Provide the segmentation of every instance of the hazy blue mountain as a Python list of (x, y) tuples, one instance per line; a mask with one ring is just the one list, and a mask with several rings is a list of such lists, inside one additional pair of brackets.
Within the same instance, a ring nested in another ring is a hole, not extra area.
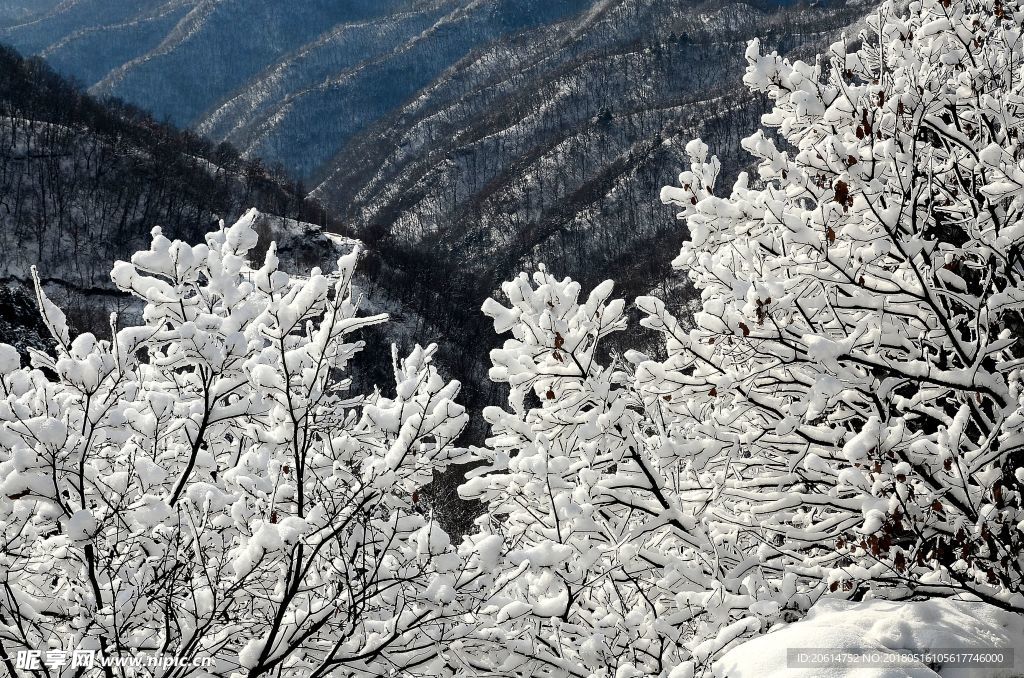
[(0, 5), (0, 38), (24, 52), (42, 54), (58, 71), (82, 81), (93, 94), (121, 97), (177, 124), (192, 126), (216, 138), (232, 141), (246, 153), (281, 162), (292, 171), (306, 177), (342, 148), (350, 136), (409, 98), (470, 51), (502, 37), (580, 12), (593, 3), (589, 0), (301, 0), (70, 0), (60, 3), (28, 3)]
[(0, 0), (0, 21), (7, 23), (19, 23), (28, 21), (42, 13), (50, 11), (59, 4), (60, 0)]

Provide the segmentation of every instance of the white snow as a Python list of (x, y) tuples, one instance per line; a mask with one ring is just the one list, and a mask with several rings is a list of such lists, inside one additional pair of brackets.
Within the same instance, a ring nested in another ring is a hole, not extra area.
[[(922, 601), (895, 601), (874, 600), (856, 603), (827, 599), (816, 604), (805, 618), (735, 647), (714, 664), (715, 676), (733, 678), (880, 678), (912, 676), (916, 678), (939, 676), (943, 678), (1006, 678), (1024, 675), (1024, 618), (984, 603), (941, 599)], [(994, 649), (1015, 651), (1015, 667), (1011, 669), (988, 667), (905, 665), (881, 668), (876, 665), (859, 667), (852, 663), (836, 662), (831, 666), (812, 668), (788, 668), (788, 649), (810, 649), (845, 650), (866, 650), (891, 656), (900, 651), (919, 652), (942, 650)]]
[(93, 515), (90, 511), (84, 509), (80, 509), (73, 514), (68, 520), (66, 532), (71, 539), (78, 541), (84, 541), (90, 539), (96, 529), (96, 521)]

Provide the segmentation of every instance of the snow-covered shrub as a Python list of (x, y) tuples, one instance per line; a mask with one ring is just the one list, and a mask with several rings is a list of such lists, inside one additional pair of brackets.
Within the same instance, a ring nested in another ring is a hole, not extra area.
[(205, 244), (190, 246), (153, 232), (152, 247), (113, 267), (114, 284), (146, 301), (143, 325), (116, 330), (111, 341), (84, 334), (72, 339), (62, 312), (36, 286), (43, 317), (55, 341), (55, 358), (36, 352), (33, 369), (21, 369), (15, 350), (0, 344), (0, 647), (10, 660), (18, 650), (97, 650), (109, 657), (159, 655), (187, 661), (213, 657), (212, 676), (384, 676), (396, 670), (431, 675), (453, 631), (462, 589), (471, 584), (447, 536), (418, 506), (417, 488), (459, 453), (451, 444), (467, 422), (465, 410), (454, 402), (460, 385), (443, 380), (431, 365), (434, 348), (416, 348), (408, 358), (395, 360), (395, 394), (350, 395), (345, 369), (362, 346), (348, 337), (361, 327), (385, 321), (385, 316), (359, 317), (349, 287), (358, 252), (341, 257), (337, 273), (293, 277), (278, 269), (274, 245), (251, 269), (245, 255), (257, 242), (253, 211), (232, 226), (207, 235)]
[(715, 487), (699, 473), (721, 449), (682, 430), (712, 405), (676, 400), (687, 377), (634, 351), (602, 363), (602, 339), (626, 327), (623, 300), (611, 300), (612, 283), (601, 284), (581, 303), (579, 283), (554, 277), (542, 268), (531, 279), (524, 274), (503, 286), (510, 308), (490, 299), (483, 307), (500, 333), (512, 332), (502, 348), (492, 352), (491, 379), (511, 385), (510, 409), (490, 408), (483, 413), (493, 431), (486, 447), (475, 452), (487, 461), (460, 490), (462, 495), (487, 501), (488, 512), (479, 522), (483, 529), (462, 545), (471, 566), (490, 574), (490, 596), (477, 617), (478, 637), (499, 642), (490, 652), (474, 647), (458, 654), (462, 664), (482, 674), (537, 676), (684, 676), (737, 638), (759, 631), (777, 619), (794, 595), (792, 580), (767, 579), (735, 530), (714, 525)]
[(664, 335), (665, 360), (634, 354), (603, 361), (600, 340), (624, 326), (623, 307), (605, 283), (580, 304), (578, 285), (541, 271), (505, 284), (510, 308), (491, 300), (484, 306), (499, 333), (513, 334), (492, 356), (491, 378), (511, 385), (509, 408), (486, 411), (493, 434), (482, 454), (489, 462), (462, 490), (490, 505), (474, 548), (488, 555), (501, 543), (508, 552), (493, 569), (492, 600), (482, 611), (482, 634), (499, 641), (491, 654), (461, 657), (468, 666), (503, 675), (683, 676), (706, 670), (723, 649), (778, 622), (798, 617), (823, 595), (854, 598), (970, 595), (1005, 609), (1024, 611), (1021, 492), (1024, 415), (1021, 390), (1024, 209), (1024, 55), (1019, 4), (994, 0), (924, 0), (901, 13), (888, 3), (871, 15), (858, 41), (842, 39), (816, 64), (792, 63), (749, 46), (746, 84), (774, 100), (764, 127), (742, 143), (758, 160), (759, 186), (741, 176), (727, 198), (715, 191), (719, 165), (699, 140), (686, 147), (693, 164), (661, 197), (681, 207), (691, 235), (675, 263), (701, 291), (702, 307), (689, 331), (654, 297), (637, 299), (645, 326)]
[(1024, 235), (1024, 167), (1018, 131), (1024, 127), (1021, 10), (1015, 2), (924, 0), (902, 15), (887, 4), (870, 17), (859, 48), (838, 41), (819, 64), (789, 63), (749, 46), (746, 82), (775, 101), (765, 125), (777, 129), (782, 145), (760, 131), (743, 142), (757, 159), (764, 188), (751, 188), (741, 176), (727, 199), (714, 196), (716, 165), (699, 141), (689, 147), (693, 165), (662, 198), (681, 206), (692, 236), (676, 261), (702, 292), (703, 307), (694, 330), (682, 337), (653, 299), (638, 302), (651, 312), (646, 324), (669, 332), (669, 377), (684, 375), (674, 402), (706, 403), (706, 416), (693, 419), (686, 435), (720, 451), (701, 467), (720, 495), (719, 503), (737, 529), (755, 528), (765, 541), (763, 555), (775, 554), (825, 581), (829, 590), (855, 596), (866, 586), (887, 597), (968, 592), (992, 604), (1024, 610), (1021, 495), (1024, 416), (1020, 372), (1024, 268), (1019, 254)]

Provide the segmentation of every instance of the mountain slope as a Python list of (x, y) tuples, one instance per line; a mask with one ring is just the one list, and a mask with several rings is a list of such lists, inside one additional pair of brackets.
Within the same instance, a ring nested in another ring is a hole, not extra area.
[[(95, 300), (113, 293), (108, 274), (112, 262), (148, 245), (150, 229), (160, 224), (168, 235), (196, 240), (221, 217), (229, 219), (253, 205), (273, 214), (307, 220), (318, 219), (324, 210), (297, 191), (295, 185), (269, 174), (260, 163), (242, 160), (231, 149), (154, 121), (150, 116), (131, 106), (100, 102), (77, 89), (37, 59), (23, 59), (14, 51), (0, 47), (0, 252), (0, 282), (27, 281), (31, 266), (36, 266), (45, 280), (60, 286), (67, 295)], [(96, 311), (97, 303), (72, 303), (72, 311)], [(95, 318), (81, 317), (80, 322), (91, 326)]]
[(191, 126), (219, 140), (230, 140), (247, 154), (279, 161), (299, 176), (309, 176), (344, 146), (349, 137), (414, 94), (467, 52), (499, 38), (579, 12), (592, 4), (589, 0), (353, 0), (304, 0), (298, 3), (279, 0), (78, 0), (51, 7), (8, 9), (8, 19), (0, 13), (0, 39), (24, 51), (41, 54), (57, 69), (86, 83), (93, 94), (124, 98), (176, 123)]
[(489, 326), (476, 316), (479, 303), (510, 276), (544, 262), (556, 274), (569, 274), (589, 286), (609, 277), (619, 281), (619, 293), (629, 299), (663, 282), (684, 235), (670, 210), (657, 203), (656, 192), (686, 166), (684, 147), (689, 138), (702, 137), (723, 160), (725, 187), (750, 160), (739, 141), (757, 126), (765, 104), (742, 86), (746, 40), (759, 35), (767, 47), (812, 58), (865, 10), (848, 6), (762, 10), (740, 3), (704, 4), (643, 0), (608, 0), (588, 14), (499, 41), (461, 60), (407, 103), (357, 137), (331, 163), (312, 194), (335, 209), (349, 228), (418, 282), (416, 296), (406, 303), (428, 318), (445, 318), (451, 332), (472, 348), (462, 368), (482, 382), (487, 347), (493, 341)]

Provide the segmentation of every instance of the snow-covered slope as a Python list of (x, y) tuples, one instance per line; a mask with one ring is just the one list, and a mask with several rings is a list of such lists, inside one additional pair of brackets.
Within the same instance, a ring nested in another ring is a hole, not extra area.
[(349, 137), (399, 105), (470, 51), (504, 36), (570, 15), (590, 6), (588, 0), (348, 0), (301, 0), (77, 0), (56, 5), (24, 3), (0, 10), (0, 38), (25, 52), (39, 53), (61, 71), (82, 80), (94, 94), (122, 97), (178, 124), (193, 126), (219, 140), (230, 140), (248, 154), (281, 161), (293, 172), (307, 176), (342, 149)]
[(296, 3), (276, 0), (74, 0), (49, 8), (40, 5), (19, 20), (8, 21), (0, 36), (23, 51), (44, 54), (55, 67), (82, 80), (98, 94), (120, 96), (181, 124), (193, 123), (201, 113), (285, 53), (316, 37), (323, 28), (338, 22), (363, 20), (385, 13), (398, 4), (397, 0), (356, 0), (342, 3), (331, 0), (305, 0)]
[(755, 125), (764, 106), (741, 87), (744, 42), (755, 35), (784, 52), (816, 53), (842, 27), (859, 18), (865, 9), (835, 3), (800, 9), (731, 0), (721, 3), (667, 0), (377, 0), (338, 3), (331, 0), (77, 0), (52, 6), (21, 2), (19, 19), (0, 20), (0, 39), (41, 54), (60, 71), (75, 75), (96, 93), (116, 95), (219, 141), (228, 140), (246, 156), (284, 164), (368, 242), (402, 257), (413, 252), (447, 277), (457, 274), (470, 282), (459, 286), (475, 299), (490, 292), (503, 277), (540, 260), (591, 283), (591, 270), (623, 279), (663, 276), (668, 256), (647, 257), (651, 243), (680, 240), (672, 214), (655, 203), (654, 188), (669, 183), (684, 164), (681, 141), (702, 135), (732, 171), (746, 160), (738, 140)]
[[(943, 600), (893, 602), (881, 600), (853, 603), (825, 599), (813, 607), (806, 618), (732, 648), (714, 667), (716, 677), (725, 678), (1013, 678), (1024, 674), (1024, 618), (983, 603)], [(984, 660), (957, 656), (976, 653), (990, 655)]]
[[(392, 115), (359, 137), (331, 162), (314, 194), (343, 212), (352, 228), (420, 252), (438, 249), (452, 269), (480, 264), (501, 274), (542, 261), (588, 280), (588, 271), (615, 269), (655, 241), (678, 233), (670, 212), (659, 207), (652, 188), (670, 182), (685, 164), (683, 146), (693, 136), (702, 136), (731, 169), (748, 160), (738, 140), (757, 125), (763, 106), (742, 87), (744, 42), (755, 36), (784, 51), (813, 54), (862, 10), (821, 9), (766, 12), (738, 3), (707, 5), (649, 0), (615, 0), (597, 5), (589, 14), (523, 34), (513, 41), (499, 42), (460, 61)], [(498, 280), (482, 281), (477, 293), (492, 290)]]
[[(665, 42), (672, 27), (699, 43), (711, 35), (734, 41), (736, 32), (768, 31), (777, 17), (737, 0), (711, 4), (689, 0), (384, 0), (90, 0), (3, 0), (0, 4), (0, 39), (27, 53), (42, 54), (56, 69), (83, 82), (93, 94), (118, 96), (175, 123), (190, 126), (219, 141), (229, 140), (247, 155), (281, 163), (292, 173), (305, 179), (329, 177), (350, 154), (352, 140), (386, 119), (416, 119), (424, 106), (440, 111), (484, 85), (496, 85), (495, 97), (539, 76), (549, 80), (555, 70), (571, 76), (575, 62), (607, 59), (613, 78), (606, 90), (590, 90), (592, 100), (607, 100), (612, 110), (622, 93), (615, 77), (638, 39), (648, 48)], [(703, 92), (732, 74), (718, 48), (693, 62), (687, 92)], [(567, 91), (543, 101), (556, 113), (575, 98)]]

